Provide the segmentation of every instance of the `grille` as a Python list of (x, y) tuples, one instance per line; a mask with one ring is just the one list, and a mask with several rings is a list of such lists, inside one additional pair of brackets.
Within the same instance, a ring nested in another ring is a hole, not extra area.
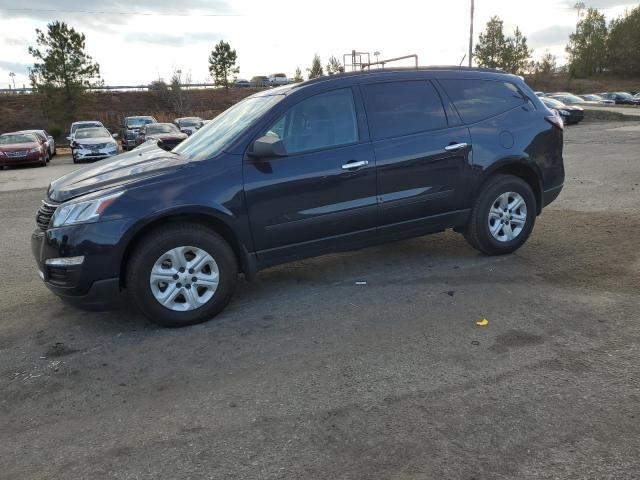
[(49, 225), (54, 212), (58, 205), (42, 201), (42, 204), (36, 215), (36, 222), (38, 226), (41, 230), (46, 230)]
[(90, 150), (94, 150), (103, 149), (107, 147), (109, 143), (103, 143), (101, 144), (79, 144), (78, 146), (83, 149)]
[(8, 157), (23, 157), (27, 155), (28, 151), (26, 150), (22, 151), (19, 151), (5, 152)]

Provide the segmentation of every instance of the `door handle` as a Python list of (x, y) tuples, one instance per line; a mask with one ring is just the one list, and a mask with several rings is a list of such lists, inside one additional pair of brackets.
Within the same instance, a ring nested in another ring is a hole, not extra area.
[(445, 150), (448, 151), (455, 151), (463, 149), (467, 147), (469, 145), (466, 143), (454, 143), (456, 144), (451, 144), (444, 147)]
[(352, 162), (350, 162), (345, 164), (340, 167), (344, 170), (348, 170), (355, 169), (362, 167), (367, 166), (369, 162), (365, 160), (362, 161)]

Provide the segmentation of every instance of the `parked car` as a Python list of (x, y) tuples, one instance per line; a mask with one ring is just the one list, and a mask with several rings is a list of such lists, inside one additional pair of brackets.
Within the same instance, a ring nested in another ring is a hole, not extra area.
[(33, 133), (37, 134), (40, 138), (44, 138), (49, 156), (48, 161), (52, 158), (57, 154), (55, 140), (53, 136), (52, 136), (44, 130), (39, 130), (35, 129), (33, 130), (25, 130), (22, 132), (29, 133)]
[(244, 79), (238, 79), (234, 81), (234, 86), (240, 88), (247, 88), (251, 87), (251, 83), (248, 80)]
[(80, 121), (71, 123), (70, 132), (66, 138), (70, 143), (74, 141), (76, 130), (83, 128), (88, 128), (105, 127), (102, 123), (98, 121)]
[(38, 140), (43, 146), (46, 152), (46, 161), (49, 162), (52, 156), (50, 152), (51, 152), (49, 141), (49, 139), (47, 135), (44, 131), (40, 130), (23, 130), (15, 133), (26, 133), (35, 135)]
[(129, 117), (125, 117), (120, 127), (120, 138), (123, 151), (125, 151), (136, 147), (136, 139), (139, 129), (144, 125), (152, 123), (157, 123), (157, 120), (151, 116), (131, 116)]
[(602, 93), (601, 95), (603, 98), (611, 100), (615, 102), (615, 104), (632, 105), (640, 105), (640, 99), (635, 98), (630, 94), (626, 92), (608, 92), (606, 93)]
[(268, 79), (270, 86), (280, 86), (290, 84), (291, 82), (286, 75), (287, 74), (281, 73), (276, 73), (269, 75)]
[(539, 91), (535, 91), (536, 96), (541, 97), (545, 97), (547, 94), (545, 92)]
[(310, 256), (452, 229), (463, 234), (473, 247), (488, 255), (508, 254), (522, 246), (531, 233), (538, 214), (560, 194), (564, 180), (562, 123), (519, 77), (492, 70), (457, 68), (391, 69), (342, 74), (257, 93), (232, 106), (168, 153), (151, 143), (119, 156), (116, 161), (83, 168), (52, 182), (37, 217), (38, 226), (31, 245), (46, 287), (73, 304), (104, 307), (125, 292), (133, 304), (153, 321), (167, 326), (182, 326), (211, 319), (231, 300), (239, 271), (249, 280), (262, 268)]
[(575, 95), (568, 93), (555, 93), (550, 95), (546, 98), (551, 98), (559, 101), (567, 105), (579, 105), (587, 103), (585, 100)]
[(268, 77), (264, 76), (255, 76), (251, 78), (250, 83), (252, 87), (259, 88), (266, 87), (270, 86), (269, 79)]
[(48, 153), (44, 144), (34, 133), (13, 132), (0, 135), (0, 167), (14, 165), (37, 164), (41, 166), (47, 166), (47, 161)]
[(102, 127), (95, 127), (93, 128), (84, 128), (80, 129), (76, 132), (74, 140), (71, 145), (73, 162), (78, 163), (85, 160), (97, 160), (107, 158), (118, 154), (118, 143), (106, 128)]
[(178, 127), (180, 131), (188, 135), (190, 135), (202, 127), (203, 123), (203, 119), (199, 117), (185, 117), (181, 118), (174, 119), (174, 124)]
[(576, 124), (584, 119), (584, 112), (583, 108), (577, 106), (567, 105), (553, 98), (541, 97), (540, 100), (549, 108), (558, 112), (562, 119), (564, 124)]
[(140, 128), (136, 142), (138, 146), (150, 140), (155, 141), (162, 141), (163, 146), (169, 149), (173, 148), (189, 136), (181, 131), (173, 124), (169, 123), (156, 123), (154, 124), (148, 124)]
[(584, 95), (580, 95), (578, 96), (587, 102), (594, 102), (598, 104), (607, 105), (615, 104), (616, 103), (612, 100), (602, 98), (600, 95), (592, 94), (588, 94)]

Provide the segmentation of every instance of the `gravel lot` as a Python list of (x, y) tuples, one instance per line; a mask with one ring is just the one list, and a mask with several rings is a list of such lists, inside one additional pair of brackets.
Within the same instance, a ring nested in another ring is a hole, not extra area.
[[(0, 171), (0, 209), (3, 282), (0, 304), (0, 476), (7, 479), (92, 478), (137, 479), (162, 478), (269, 479), (637, 479), (640, 468), (640, 123), (587, 123), (566, 129), (567, 183), (561, 197), (542, 214), (528, 243), (514, 255), (498, 258), (482, 257), (452, 232), (285, 265), (262, 272), (254, 283), (241, 282), (235, 300), (214, 322), (180, 330), (159, 329), (132, 312), (87, 313), (62, 305), (39, 281), (28, 243), (46, 180), (70, 168), (68, 158), (58, 157), (38, 173), (41, 188), (25, 190), (21, 179), (34, 174), (34, 169)], [(486, 328), (475, 325), (483, 317), (490, 321)]]

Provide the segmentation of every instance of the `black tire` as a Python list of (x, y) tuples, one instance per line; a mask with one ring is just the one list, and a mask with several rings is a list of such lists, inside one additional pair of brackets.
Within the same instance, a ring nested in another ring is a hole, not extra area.
[[(234, 293), (238, 274), (238, 265), (233, 251), (224, 239), (214, 231), (201, 224), (186, 223), (174, 223), (157, 228), (143, 238), (137, 245), (128, 262), (125, 279), (128, 296), (132, 304), (152, 322), (167, 327), (180, 327), (208, 321), (216, 315), (227, 305)], [(206, 303), (195, 310), (175, 311), (164, 306), (154, 297), (149, 282), (151, 270), (155, 262), (166, 252), (180, 246), (193, 246), (204, 250), (215, 259), (219, 272), (219, 283), (212, 298)]]
[[(481, 252), (490, 255), (501, 255), (514, 252), (526, 242), (534, 227), (537, 209), (535, 196), (531, 188), (525, 181), (518, 177), (510, 175), (496, 175), (489, 179), (482, 189), (475, 202), (467, 228), (464, 235), (469, 244)], [(489, 213), (494, 201), (502, 194), (509, 192), (515, 192), (522, 196), (525, 202), (527, 211), (525, 224), (521, 231), (512, 241), (500, 241), (491, 234), (489, 227)]]

